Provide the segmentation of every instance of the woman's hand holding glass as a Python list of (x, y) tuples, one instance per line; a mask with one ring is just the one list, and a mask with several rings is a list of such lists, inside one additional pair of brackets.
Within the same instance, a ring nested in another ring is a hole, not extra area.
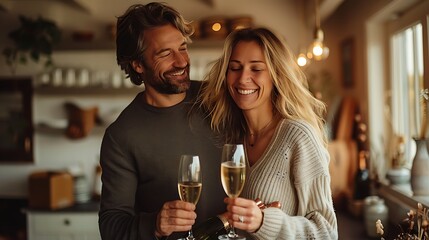
[(243, 198), (226, 198), (224, 202), (227, 204), (227, 208), (228, 214), (227, 216), (230, 221), (232, 221), (235, 228), (247, 231), (252, 233), (258, 230), (262, 224), (263, 219), (263, 215), (261, 209), (257, 205), (256, 201)]

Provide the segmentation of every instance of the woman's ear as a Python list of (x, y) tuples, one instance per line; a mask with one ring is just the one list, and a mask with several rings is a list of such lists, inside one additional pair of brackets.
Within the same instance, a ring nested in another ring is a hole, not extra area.
[(139, 61), (135, 60), (131, 62), (131, 64), (133, 68), (136, 72), (141, 74), (142, 73), (144, 72), (144, 68), (142, 64)]

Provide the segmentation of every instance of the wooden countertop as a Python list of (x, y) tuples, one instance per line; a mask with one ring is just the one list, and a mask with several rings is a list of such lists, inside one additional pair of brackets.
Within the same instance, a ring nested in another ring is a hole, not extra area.
[(84, 203), (74, 204), (73, 206), (59, 209), (52, 210), (50, 209), (35, 209), (29, 208), (25, 209), (25, 211), (30, 212), (41, 212), (56, 213), (54, 212), (62, 213), (66, 212), (70, 213), (75, 212), (98, 212), (100, 203), (99, 201), (90, 201), (86, 203)]

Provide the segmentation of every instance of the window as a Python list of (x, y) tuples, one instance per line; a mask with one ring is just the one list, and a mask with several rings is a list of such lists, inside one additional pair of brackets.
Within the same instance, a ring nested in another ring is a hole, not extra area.
[[(423, 41), (422, 24), (417, 23), (390, 36), (390, 44), (391, 62), (390, 66), (391, 72), (391, 99), (392, 129), (395, 134), (403, 136), (407, 139), (420, 136), (422, 129), (422, 105), (423, 97), (421, 93), (425, 88), (423, 78)], [(405, 151), (405, 159), (412, 159), (414, 152), (411, 144), (406, 144)], [(408, 167), (411, 167), (409, 161), (407, 161)]]
[[(429, 81), (428, 18), (429, 1), (410, 0), (400, 2), (406, 5), (390, 3), (367, 20), (366, 25), (367, 60), (368, 82), (368, 102), (369, 136), (371, 155), (370, 169), (372, 173), (377, 175), (383, 183), (386, 179), (386, 173), (392, 166), (394, 153), (397, 149), (395, 145), (396, 136), (403, 136), (405, 141), (405, 151), (404, 155), (405, 167), (411, 168), (415, 150), (415, 144), (411, 137), (416, 137), (420, 134), (422, 122), (422, 104), (420, 94), (420, 90), (429, 88)], [(429, 136), (429, 132), (425, 136)]]

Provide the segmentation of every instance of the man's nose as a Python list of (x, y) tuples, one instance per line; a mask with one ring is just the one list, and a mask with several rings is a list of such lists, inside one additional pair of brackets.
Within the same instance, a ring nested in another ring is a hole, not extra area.
[(175, 53), (175, 54), (174, 58), (175, 56), (174, 63), (175, 67), (183, 68), (187, 66), (188, 65), (188, 61), (189, 57), (185, 54), (179, 53)]

